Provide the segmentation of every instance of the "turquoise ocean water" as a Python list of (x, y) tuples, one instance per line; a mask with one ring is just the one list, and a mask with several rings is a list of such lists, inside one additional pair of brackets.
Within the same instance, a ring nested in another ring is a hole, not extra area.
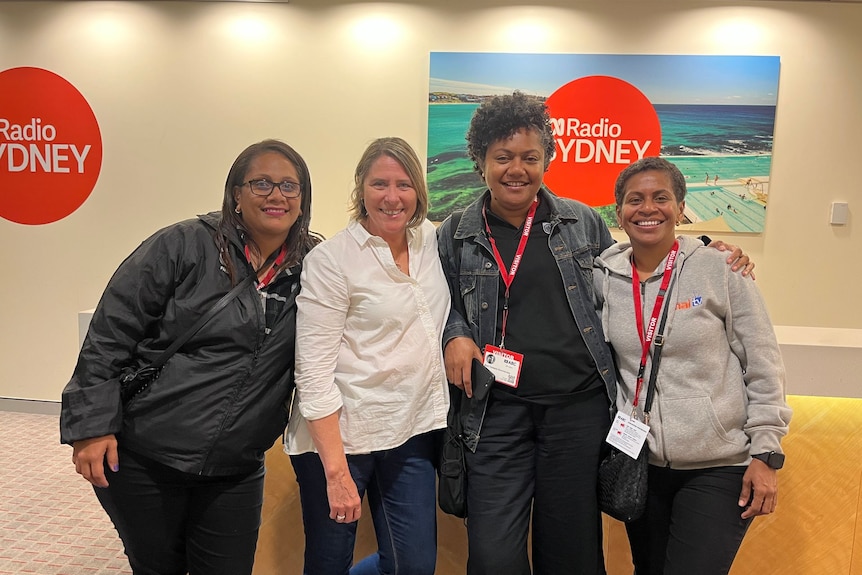
[[(719, 191), (739, 200), (754, 202), (744, 183), (749, 178), (768, 179), (771, 165), (775, 106), (761, 106), (655, 105), (662, 129), (661, 155), (674, 162), (686, 176), (690, 194), (706, 193)], [(465, 207), (485, 188), (467, 157), (465, 136), (471, 117), (478, 104), (429, 104), (428, 155), (428, 181), (431, 207), (430, 219), (440, 221), (453, 211)], [(737, 218), (740, 209), (731, 198), (725, 211), (724, 206), (703, 208), (699, 204), (710, 202), (689, 201), (690, 208), (703, 213), (692, 213), (695, 220), (705, 220), (720, 214), (734, 231), (762, 232), (765, 207), (763, 203), (750, 211), (760, 217)], [(613, 210), (599, 209), (604, 216)], [(720, 185), (712, 185), (717, 174)]]

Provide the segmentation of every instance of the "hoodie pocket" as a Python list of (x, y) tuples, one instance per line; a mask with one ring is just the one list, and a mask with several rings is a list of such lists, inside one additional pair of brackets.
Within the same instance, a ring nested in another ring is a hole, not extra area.
[(741, 426), (737, 429), (726, 430), (719, 420), (709, 397), (661, 399), (662, 432), (668, 460), (672, 464), (687, 464), (724, 462), (729, 463), (739, 459), (739, 454), (746, 450), (747, 438)]

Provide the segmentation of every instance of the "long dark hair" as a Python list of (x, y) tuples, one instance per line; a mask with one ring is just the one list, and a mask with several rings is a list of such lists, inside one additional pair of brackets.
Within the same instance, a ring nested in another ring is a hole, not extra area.
[(287, 250), (286, 265), (297, 264), (311, 248), (322, 240), (320, 236), (309, 231), (312, 200), (312, 188), (309, 170), (302, 156), (286, 143), (273, 139), (267, 139), (249, 146), (238, 155), (230, 169), (226, 179), (221, 214), (220, 231), (217, 235), (216, 241), (220, 250), (223, 255), (222, 259), (233, 284), (237, 284), (236, 270), (228, 251), (229, 238), (239, 230), (250, 250), (260, 255), (259, 248), (246, 227), (240, 214), (236, 213), (237, 202), (234, 196), (234, 189), (244, 183), (244, 179), (252, 161), (261, 155), (270, 152), (279, 153), (295, 166), (299, 180), (301, 192), (301, 214), (288, 232), (285, 242)]

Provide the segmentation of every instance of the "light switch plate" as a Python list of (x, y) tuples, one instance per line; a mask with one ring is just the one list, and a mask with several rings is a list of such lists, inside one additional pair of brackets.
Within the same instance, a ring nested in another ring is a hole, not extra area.
[(831, 205), (830, 220), (830, 224), (835, 225), (846, 225), (848, 221), (849, 213), (848, 202), (833, 202)]

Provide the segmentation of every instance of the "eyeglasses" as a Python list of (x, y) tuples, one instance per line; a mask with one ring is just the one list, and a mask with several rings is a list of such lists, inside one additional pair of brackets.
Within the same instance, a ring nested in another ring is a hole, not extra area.
[(274, 188), (278, 188), (282, 195), (286, 198), (296, 198), (300, 196), (301, 192), (300, 184), (290, 181), (283, 181), (277, 184), (265, 179), (253, 179), (241, 185), (248, 185), (253, 195), (267, 197), (273, 192)]

